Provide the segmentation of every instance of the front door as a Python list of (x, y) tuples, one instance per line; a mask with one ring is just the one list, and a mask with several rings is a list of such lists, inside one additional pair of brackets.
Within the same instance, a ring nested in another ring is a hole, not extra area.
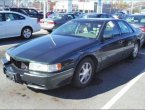
[(117, 61), (122, 59), (122, 54), (124, 50), (123, 49), (124, 41), (121, 37), (120, 31), (118, 25), (117, 26), (116, 22), (112, 21), (108, 21), (110, 22), (107, 22), (102, 35), (103, 39), (103, 43), (102, 41), (100, 51), (100, 56), (102, 60), (102, 65), (101, 63), (102, 68), (103, 68), (110, 65), (111, 64), (115, 62), (117, 62)]
[(21, 29), (21, 21), (18, 20), (17, 14), (9, 13), (5, 13), (5, 25), (7, 32), (7, 34), (6, 32), (7, 36), (12, 37), (20, 35), (22, 27)]

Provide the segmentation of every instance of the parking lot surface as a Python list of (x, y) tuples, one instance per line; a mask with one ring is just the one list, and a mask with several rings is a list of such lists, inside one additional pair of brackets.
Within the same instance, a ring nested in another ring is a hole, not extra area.
[[(138, 56), (135, 60), (125, 59), (103, 70), (96, 74), (91, 84), (86, 88), (82, 89), (78, 89), (74, 88), (69, 85), (56, 89), (48, 91), (42, 91), (30, 89), (28, 88), (24, 85), (17, 84), (7, 79), (3, 73), (2, 66), (1, 62), (0, 65), (0, 109), (105, 109), (110, 109), (108, 108), (115, 109), (144, 109), (145, 107), (145, 71), (145, 47), (143, 47), (140, 51), (139, 55)], [(17, 38), (11, 38), (9, 39), (4, 39), (0, 41), (0, 59), (5, 53), (6, 49), (17, 44), (28, 41), (29, 40), (24, 40)], [(39, 32), (34, 34), (34, 38), (40, 37), (48, 33), (44, 31)]]

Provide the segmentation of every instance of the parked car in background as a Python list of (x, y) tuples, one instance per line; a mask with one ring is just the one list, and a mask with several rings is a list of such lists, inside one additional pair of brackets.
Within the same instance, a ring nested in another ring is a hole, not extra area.
[(6, 8), (3, 10), (8, 11), (12, 11), (16, 12), (29, 16), (27, 12), (24, 10), (20, 8)]
[(83, 16), (83, 13), (81, 12), (76, 12), (78, 11), (74, 12), (69, 12), (70, 14), (74, 14), (76, 18), (79, 18)]
[(34, 9), (24, 8), (6, 8), (8, 9), (4, 9), (6, 10), (18, 12), (26, 15), (34, 18), (42, 19), (43, 18), (43, 14), (39, 13), (38, 11)]
[(48, 17), (52, 14), (55, 13), (51, 11), (46, 13), (46, 17)]
[(6, 55), (2, 60), (4, 68), (3, 69), (5, 74), (8, 78), (13, 80), (18, 83), (25, 84), (29, 87), (37, 89), (42, 89), (47, 90), (57, 88), (71, 83), (74, 87), (81, 88), (88, 86), (96, 72), (116, 62), (128, 57), (132, 58), (136, 58), (138, 54), (139, 49), (141, 45), (140, 41), (141, 31), (138, 31), (125, 21), (121, 20), (111, 19), (75, 19), (63, 25), (57, 29), (51, 34), (40, 38), (37, 38), (26, 43), (18, 46), (16, 46), (7, 50)]
[(141, 30), (142, 31), (144, 35), (143, 37), (145, 40), (145, 15), (139, 14), (135, 15), (131, 15), (126, 18), (126, 21), (136, 28)]
[(122, 12), (118, 12), (112, 15), (114, 16), (114, 17), (118, 19), (127, 19), (125, 18), (129, 15)]
[(40, 30), (40, 24), (39, 24), (37, 19), (36, 18), (32, 18), (22, 14), (16, 12), (6, 11), (0, 11), (0, 39), (3, 38), (15, 37), (20, 36), (27, 39), (31, 37), (33, 32), (36, 32)]
[(44, 20), (45, 19), (41, 19), (40, 22), (40, 24), (41, 28), (49, 31), (50, 32), (54, 29), (58, 28), (58, 27), (67, 22), (71, 20), (76, 18), (74, 14), (64, 13), (54, 13), (49, 16), (48, 17), (48, 18)]
[(90, 14), (85, 14), (80, 18), (112, 18), (114, 17), (110, 14), (102, 13), (103, 14), (92, 13)]
[(43, 14), (39, 13), (37, 10), (30, 8), (20, 8), (27, 12), (30, 17), (38, 18), (39, 20), (43, 18)]

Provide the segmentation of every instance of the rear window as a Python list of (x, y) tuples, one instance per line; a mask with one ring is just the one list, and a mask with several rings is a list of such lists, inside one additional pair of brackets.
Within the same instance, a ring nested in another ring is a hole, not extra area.
[(132, 23), (145, 23), (145, 16), (129, 16), (131, 17), (127, 17), (126, 20), (127, 22)]

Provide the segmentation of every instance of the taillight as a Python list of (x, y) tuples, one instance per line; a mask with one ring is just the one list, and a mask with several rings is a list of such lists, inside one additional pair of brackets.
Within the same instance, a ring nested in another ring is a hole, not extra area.
[(44, 23), (44, 20), (42, 19), (38, 21), (40, 22), (38, 23)]
[(56, 23), (51, 21), (50, 23), (50, 21), (46, 23), (53, 25), (51, 24), (55, 25)]
[(140, 27), (140, 29), (143, 31), (141, 32), (145, 32), (145, 27)]

